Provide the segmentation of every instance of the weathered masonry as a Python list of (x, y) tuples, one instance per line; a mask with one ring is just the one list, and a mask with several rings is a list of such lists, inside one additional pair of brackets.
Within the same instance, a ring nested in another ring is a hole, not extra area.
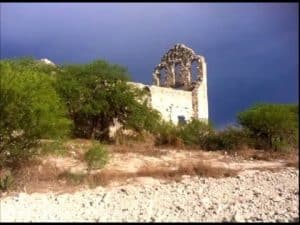
[(191, 49), (182, 44), (177, 44), (165, 54), (163, 56), (160, 63), (155, 67), (153, 75), (153, 85), (146, 85), (139, 83), (130, 83), (141, 88), (148, 90), (149, 102), (151, 107), (161, 112), (162, 116), (165, 120), (170, 120), (176, 124), (182, 121), (187, 121), (193, 118), (208, 121), (208, 108), (207, 85), (207, 69), (205, 59), (203, 56), (198, 55)]

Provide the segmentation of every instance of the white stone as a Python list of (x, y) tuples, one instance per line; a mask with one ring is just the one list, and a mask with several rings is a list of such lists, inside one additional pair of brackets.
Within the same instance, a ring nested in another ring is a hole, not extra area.
[(46, 64), (55, 66), (55, 64), (53, 62), (46, 58), (42, 58), (44, 59), (40, 59), (40, 61)]

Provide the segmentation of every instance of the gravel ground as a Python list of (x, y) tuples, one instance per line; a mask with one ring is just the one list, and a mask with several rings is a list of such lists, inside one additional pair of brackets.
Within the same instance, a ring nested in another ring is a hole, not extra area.
[(277, 172), (248, 170), (243, 172), (237, 177), (218, 179), (210, 178), (190, 177), (186, 176), (180, 183), (173, 182), (169, 183), (157, 182), (142, 184), (133, 184), (116, 187), (91, 189), (70, 194), (63, 194), (57, 195), (52, 193), (42, 194), (35, 193), (30, 195), (23, 193), (13, 196), (1, 198), (0, 221), (5, 222), (13, 221), (24, 222), (101, 222), (136, 222), (140, 221), (165, 222), (223, 222), (227, 221), (244, 222), (254, 221), (275, 222), (286, 222), (299, 221), (299, 185), (298, 181), (299, 171), (292, 168), (286, 168)]

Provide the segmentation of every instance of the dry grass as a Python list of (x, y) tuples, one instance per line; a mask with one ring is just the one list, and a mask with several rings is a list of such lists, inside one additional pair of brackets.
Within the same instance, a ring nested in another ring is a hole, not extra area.
[(144, 167), (140, 169), (137, 173), (138, 176), (149, 176), (157, 178), (167, 179), (171, 179), (180, 177), (183, 175), (189, 175), (193, 176), (197, 175), (203, 177), (208, 177), (219, 178), (232, 176), (236, 176), (238, 172), (237, 170), (233, 170), (224, 168), (214, 167), (208, 163), (204, 163), (203, 161), (200, 161), (196, 163), (181, 163), (175, 170), (171, 170), (167, 168), (161, 167)]
[(91, 187), (95, 187), (99, 185), (106, 186), (110, 184), (111, 182), (116, 181), (120, 182), (124, 181), (129, 178), (135, 177), (135, 173), (127, 173), (115, 170), (109, 171), (105, 170), (107, 171), (102, 171), (96, 174), (90, 174), (86, 177), (85, 182)]
[(109, 150), (110, 152), (117, 153), (125, 154), (130, 153), (135, 153), (147, 156), (160, 157), (158, 156), (166, 155), (168, 154), (168, 150), (172, 151), (176, 150), (180, 151), (195, 152), (199, 152), (199, 149), (191, 147), (187, 147), (183, 145), (179, 144), (175, 147), (172, 145), (164, 145), (156, 146), (153, 140), (150, 139), (143, 141), (129, 141), (125, 143), (121, 144), (108, 145), (106, 146)]
[(38, 192), (45, 192), (50, 190), (54, 190), (54, 191), (63, 189), (63, 188), (67, 189), (68, 187), (62, 183), (59, 183), (57, 178), (60, 172), (57, 168), (52, 165), (48, 163), (42, 165), (41, 161), (36, 159), (37, 160), (32, 160), (23, 165), (22, 169), (14, 170), (13, 173), (14, 181), (13, 185), (11, 189), (12, 192), (20, 192), (20, 191), (29, 193)]
[(108, 147), (110, 152), (117, 153), (125, 154), (130, 153), (136, 153), (141, 155), (158, 157), (167, 154), (167, 152), (153, 146), (150, 146), (139, 143), (140, 144), (135, 143), (137, 144), (127, 145), (118, 145), (106, 146)]
[(182, 149), (186, 148), (186, 147), (183, 142), (182, 139), (181, 139), (178, 137), (171, 136), (168, 141), (165, 141), (168, 143), (164, 144), (159, 143), (159, 141), (156, 141), (155, 146), (160, 147), (167, 148), (178, 149)]
[(166, 152), (165, 151), (161, 151), (161, 149), (169, 149), (176, 150), (180, 149), (181, 150), (185, 149), (185, 147), (182, 142), (180, 138), (175, 138), (172, 142), (172, 144), (167, 145), (157, 145), (156, 142), (156, 138), (152, 134), (144, 132), (145, 133), (137, 134), (136, 133), (136, 137), (127, 136), (125, 135), (118, 137), (118, 141), (115, 144), (107, 146), (111, 149), (111, 152), (122, 153), (136, 153), (149, 156), (160, 156), (166, 154)]
[(237, 172), (239, 171), (230, 169), (214, 167), (207, 163), (200, 162), (192, 164), (188, 163), (181, 163), (176, 169), (172, 169), (167, 167), (159, 166), (145, 166), (141, 168), (137, 172), (133, 173), (128, 173), (120, 171), (110, 171), (104, 170), (99, 173), (95, 174), (91, 174), (87, 176), (85, 181), (91, 186), (103, 185), (104, 186), (116, 181), (120, 182), (130, 178), (143, 177), (150, 177), (163, 180), (170, 181), (177, 181), (177, 182), (181, 181), (183, 175), (197, 176), (206, 177), (221, 178), (235, 176), (239, 173)]
[(295, 149), (289, 152), (283, 152), (268, 150), (260, 150), (244, 148), (236, 151), (230, 151), (227, 153), (231, 156), (236, 156), (246, 160), (252, 159), (255, 160), (261, 160), (268, 161), (279, 160), (283, 160), (287, 161), (290, 165), (297, 165), (299, 161), (299, 153), (298, 149)]
[(65, 180), (70, 185), (78, 185), (82, 183), (87, 176), (86, 174), (80, 173), (72, 173), (68, 171), (65, 171), (61, 173), (57, 176), (58, 181), (59, 180)]
[(129, 138), (125, 139), (120, 143), (112, 145), (108, 145), (107, 147), (110, 151), (110, 152), (126, 154), (129, 153), (135, 153), (143, 155), (152, 156), (160, 156), (164, 154), (166, 154), (165, 153), (155, 146), (155, 139), (153, 135), (147, 134), (143, 134), (140, 138), (139, 140)]
[(286, 162), (285, 166), (286, 165), (288, 167), (293, 167), (299, 169), (299, 159), (295, 160)]

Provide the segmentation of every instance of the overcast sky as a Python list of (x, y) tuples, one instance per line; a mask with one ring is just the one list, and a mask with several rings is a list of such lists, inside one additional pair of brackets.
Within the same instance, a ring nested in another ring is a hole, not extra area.
[(209, 116), (215, 127), (221, 127), (234, 122), (238, 112), (244, 110), (257, 102), (282, 103), (298, 103), (298, 60), (299, 36), (298, 25), (299, 7), (298, 3), (1, 3), (1, 58), (8, 58), (26, 56), (31, 56), (35, 58), (47, 58), (57, 64), (72, 63), (87, 63), (97, 59), (104, 59), (127, 67), (134, 81), (151, 84), (154, 66), (159, 63), (161, 56), (177, 43), (182, 43), (191, 48), (198, 54), (202, 55), (206, 58), (208, 73)]

